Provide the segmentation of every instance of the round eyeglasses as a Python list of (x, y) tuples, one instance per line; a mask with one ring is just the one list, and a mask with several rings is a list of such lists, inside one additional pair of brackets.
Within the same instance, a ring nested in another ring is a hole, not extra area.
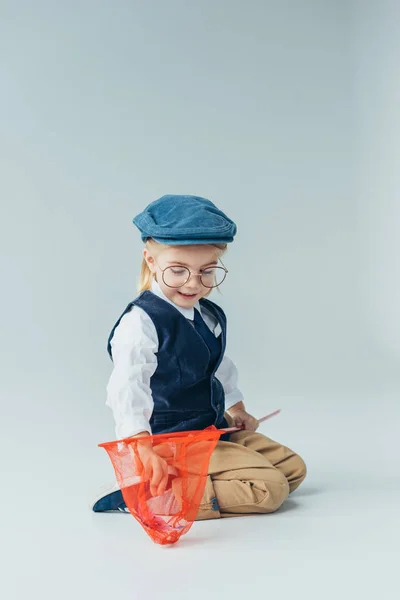
[(179, 288), (188, 283), (192, 276), (199, 276), (203, 286), (210, 289), (220, 286), (226, 278), (228, 271), (224, 266), (212, 266), (197, 273), (184, 266), (178, 265), (169, 266), (163, 269), (157, 264), (162, 272), (162, 278), (165, 285), (171, 288)]

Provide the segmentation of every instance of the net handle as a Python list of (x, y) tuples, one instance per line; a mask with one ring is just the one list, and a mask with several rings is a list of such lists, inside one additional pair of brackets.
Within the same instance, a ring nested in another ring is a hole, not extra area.
[[(116, 443), (127, 443), (135, 441), (143, 438), (123, 438), (125, 439), (116, 440), (109, 442), (104, 442), (97, 445), (106, 449), (109, 447), (114, 447)], [(211, 435), (213, 433), (218, 431), (226, 433), (232, 433), (238, 431), (244, 430), (244, 426), (240, 427), (232, 427), (218, 430), (214, 428), (214, 432), (210, 430)], [(170, 435), (176, 438), (185, 437), (190, 433), (198, 435), (199, 431), (181, 431)], [(259, 419), (259, 424), (275, 416), (281, 412), (281, 408)], [(165, 438), (169, 434), (156, 434), (148, 437), (151, 439), (161, 439)]]
[[(277, 415), (281, 412), (281, 408), (271, 413), (257, 420), (261, 423)], [(232, 427), (224, 429), (222, 430), (225, 432), (229, 433), (244, 430), (244, 426), (240, 427)]]

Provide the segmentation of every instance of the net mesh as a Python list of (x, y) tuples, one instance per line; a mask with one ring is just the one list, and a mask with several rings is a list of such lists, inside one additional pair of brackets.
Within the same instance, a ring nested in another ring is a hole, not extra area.
[[(130, 512), (141, 525), (154, 542), (162, 545), (175, 543), (190, 529), (196, 517), (205, 488), (210, 457), (223, 431), (219, 430), (212, 426), (204, 430), (133, 438), (104, 443), (98, 446), (105, 448), (111, 460), (122, 495)], [(160, 493), (155, 492), (148, 463), (149, 445), (152, 451), (165, 461), (168, 471), (168, 478), (165, 491)]]

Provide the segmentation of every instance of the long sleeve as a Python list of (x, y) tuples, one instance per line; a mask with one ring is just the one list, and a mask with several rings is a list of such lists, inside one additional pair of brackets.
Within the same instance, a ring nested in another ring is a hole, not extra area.
[(242, 392), (237, 388), (238, 378), (238, 372), (236, 367), (232, 360), (225, 354), (219, 367), (216, 373), (216, 376), (222, 384), (225, 392), (225, 407), (227, 410), (237, 403), (244, 400)]
[(140, 308), (135, 306), (130, 312), (124, 315), (114, 333), (111, 344), (114, 367), (107, 386), (107, 399), (106, 404), (112, 409), (116, 427), (115, 428), (117, 439), (131, 436), (143, 431), (151, 433), (150, 420), (154, 406), (150, 384), (150, 380), (157, 367), (158, 336), (154, 324), (148, 315)]

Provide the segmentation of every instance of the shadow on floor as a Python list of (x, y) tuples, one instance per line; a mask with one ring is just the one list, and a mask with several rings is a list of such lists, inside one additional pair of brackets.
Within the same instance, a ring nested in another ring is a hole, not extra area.
[(326, 491), (321, 487), (314, 487), (305, 485), (305, 487), (301, 486), (296, 490), (293, 493), (293, 497), (301, 497), (319, 495), (324, 493)]

